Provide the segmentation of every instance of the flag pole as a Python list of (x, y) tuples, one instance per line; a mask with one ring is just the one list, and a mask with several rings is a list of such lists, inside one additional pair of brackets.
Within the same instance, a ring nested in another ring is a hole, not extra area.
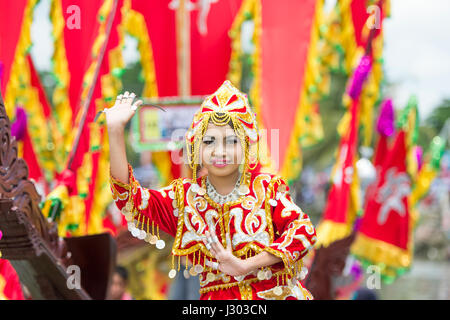
[(177, 69), (178, 75), (178, 92), (181, 97), (185, 98), (191, 95), (191, 83), (190, 79), (191, 75), (190, 60), (190, 15), (189, 0), (179, 0), (178, 7), (176, 13), (176, 26), (177, 48), (177, 55), (178, 65)]

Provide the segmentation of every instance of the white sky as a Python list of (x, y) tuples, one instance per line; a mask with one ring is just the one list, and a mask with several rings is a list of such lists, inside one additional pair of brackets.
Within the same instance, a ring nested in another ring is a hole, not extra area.
[(418, 98), (420, 116), (422, 120), (445, 98), (450, 98), (450, 0), (391, 0), (391, 18), (387, 19), (384, 25), (385, 46), (384, 50), (385, 74), (389, 82), (395, 83), (395, 87), (390, 90), (396, 108), (403, 108), (406, 104), (410, 95), (415, 94)]
[[(415, 94), (418, 98), (420, 118), (423, 120), (444, 98), (450, 98), (450, 0), (391, 0), (391, 17), (384, 22), (384, 29), (385, 45), (384, 49), (385, 75), (388, 81), (394, 84), (386, 92), (393, 99), (395, 108), (404, 108), (411, 94)], [(31, 33), (34, 44), (31, 53), (39, 70), (50, 70), (53, 47), (51, 36), (51, 25), (48, 19), (49, 6), (50, 0), (41, 0), (35, 12), (35, 17)], [(135, 43), (131, 38), (127, 38), (124, 55), (125, 61), (134, 61), (138, 56)]]

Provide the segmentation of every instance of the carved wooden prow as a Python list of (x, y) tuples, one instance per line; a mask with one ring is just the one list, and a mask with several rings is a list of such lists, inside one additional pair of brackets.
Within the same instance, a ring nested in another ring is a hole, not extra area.
[[(2, 259), (8, 259), (18, 274), (21, 282), (27, 287), (32, 299), (76, 299), (80, 300), (99, 299), (105, 299), (115, 264), (116, 252), (115, 242), (109, 234), (103, 234), (85, 237), (62, 238), (58, 236), (56, 224), (47, 220), (42, 214), (39, 208), (40, 196), (37, 192), (33, 183), (28, 178), (28, 168), (25, 161), (17, 157), (17, 144), (14, 137), (11, 137), (11, 127), (0, 93), (0, 224), (0, 229), (4, 233), (0, 243), (0, 250), (2, 254)], [(71, 265), (79, 266), (81, 287), (71, 282), (71, 277), (75, 275), (66, 269)]]
[(315, 250), (314, 258), (311, 269), (305, 282), (305, 286), (317, 300), (332, 300), (336, 298), (335, 288), (333, 288), (333, 278), (341, 275), (345, 266), (347, 257), (350, 251), (350, 248), (356, 236), (356, 232), (354, 230), (350, 235), (345, 238), (332, 242), (328, 247), (321, 247)]

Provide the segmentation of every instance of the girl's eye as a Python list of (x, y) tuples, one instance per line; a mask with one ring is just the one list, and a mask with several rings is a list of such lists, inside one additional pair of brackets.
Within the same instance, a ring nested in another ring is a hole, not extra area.
[(203, 143), (207, 145), (209, 145), (213, 143), (215, 141), (211, 140), (203, 140)]
[(238, 140), (237, 142), (237, 138), (229, 138), (231, 139), (227, 139), (227, 144), (237, 144)]

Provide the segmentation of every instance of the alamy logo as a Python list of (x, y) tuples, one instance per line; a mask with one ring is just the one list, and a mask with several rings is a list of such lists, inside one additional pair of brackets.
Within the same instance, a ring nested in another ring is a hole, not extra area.
[(368, 20), (367, 18), (366, 23), (367, 28), (371, 29), (380, 29), (381, 27), (381, 18), (380, 20), (381, 14), (381, 10), (379, 6), (375, 5), (369, 5), (366, 12), (369, 14)]
[(66, 13), (70, 15), (71, 16), (68, 16), (66, 21), (66, 25), (69, 30), (77, 29), (81, 29), (81, 11), (79, 6), (75, 5), (71, 5), (67, 7), (66, 12)]
[(77, 265), (71, 265), (67, 268), (66, 272), (69, 276), (67, 279), (66, 283), (68, 288), (72, 290), (75, 289), (81, 289), (81, 271), (79, 266)]
[(369, 265), (366, 271), (369, 275), (370, 274), (367, 278), (366, 284), (368, 289), (381, 289), (381, 269), (379, 266), (375, 265)]

